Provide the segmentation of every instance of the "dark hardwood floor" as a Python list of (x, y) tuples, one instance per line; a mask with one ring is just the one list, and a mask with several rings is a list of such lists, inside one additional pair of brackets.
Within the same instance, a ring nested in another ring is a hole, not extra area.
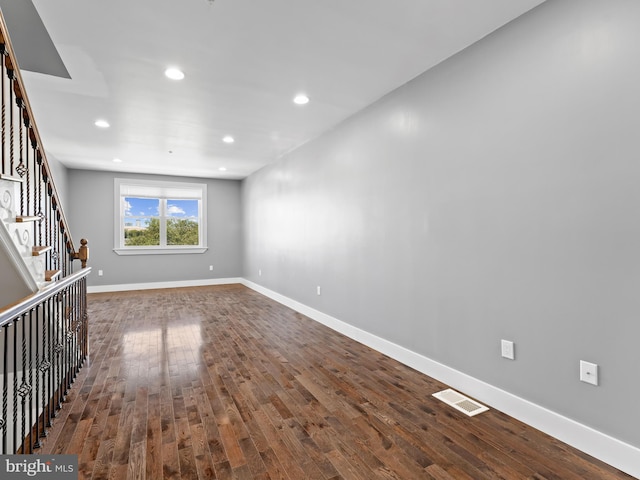
[(91, 479), (328, 479), (525, 479), (548, 480), (623, 479), (629, 476), (495, 410), (469, 418), (430, 396), (444, 385), (335, 332), (241, 285), (94, 294), (89, 295), (90, 355), (40, 453), (79, 454), (80, 478)]

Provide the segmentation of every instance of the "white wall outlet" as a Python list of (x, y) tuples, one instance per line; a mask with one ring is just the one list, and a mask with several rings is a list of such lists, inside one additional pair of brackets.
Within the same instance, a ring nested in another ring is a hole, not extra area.
[(506, 340), (502, 339), (501, 342), (501, 354), (503, 358), (505, 358), (513, 360), (515, 359), (515, 350), (514, 343), (511, 341)]
[(258, 275), (261, 276), (262, 275), (262, 271), (260, 268), (258, 271)]
[(209, 268), (210, 271), (213, 271), (213, 265), (210, 265)]
[(580, 380), (593, 385), (598, 386), (598, 365), (596, 364), (580, 360)]
[(321, 286), (317, 286), (317, 295), (321, 295)]
[(98, 270), (98, 276), (103, 276), (103, 270)]

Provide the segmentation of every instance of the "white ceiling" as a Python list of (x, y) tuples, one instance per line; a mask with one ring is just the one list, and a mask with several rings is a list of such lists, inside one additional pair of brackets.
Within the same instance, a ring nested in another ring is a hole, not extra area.
[[(544, 1), (541, 0), (218, 0), (8, 0), (33, 3), (72, 79), (23, 71), (26, 88), (47, 154), (71, 168), (241, 179), (329, 129), (391, 91)], [(162, 74), (167, 66), (179, 66), (186, 74), (184, 81), (171, 81)], [(306, 92), (312, 101), (303, 107), (291, 101), (298, 92)], [(98, 129), (93, 122), (101, 117), (111, 124), (110, 129)], [(224, 135), (232, 135), (236, 141), (228, 145), (221, 140)], [(19, 56), (29, 49), (20, 44)]]

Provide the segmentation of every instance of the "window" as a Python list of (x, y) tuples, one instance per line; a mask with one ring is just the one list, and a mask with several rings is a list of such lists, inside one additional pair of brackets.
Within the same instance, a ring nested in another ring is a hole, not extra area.
[(117, 212), (115, 222), (115, 252), (121, 255), (148, 254), (201, 253), (207, 250), (206, 233), (206, 184), (167, 182), (115, 178), (115, 212)]

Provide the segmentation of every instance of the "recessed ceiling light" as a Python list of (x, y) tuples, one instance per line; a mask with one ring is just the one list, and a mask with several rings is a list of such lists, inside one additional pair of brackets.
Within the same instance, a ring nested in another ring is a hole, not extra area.
[(113, 161), (115, 163), (121, 163), (122, 161), (122, 160), (118, 158), (114, 158)]
[(219, 169), (217, 170), (222, 171), (227, 171), (227, 168), (225, 167), (219, 167)]
[(295, 104), (302, 105), (307, 104), (309, 101), (309, 97), (304, 94), (299, 94), (293, 100)]
[(222, 140), (226, 143), (234, 143), (235, 139), (231, 136), (230, 135), (226, 135)]
[(181, 80), (185, 77), (184, 73), (180, 70), (176, 68), (170, 67), (172, 68), (167, 68), (165, 71), (165, 76), (166, 76), (171, 79), (176, 80)]
[(105, 120), (99, 119), (94, 122), (94, 125), (100, 128), (109, 128), (110, 126), (110, 124)]

